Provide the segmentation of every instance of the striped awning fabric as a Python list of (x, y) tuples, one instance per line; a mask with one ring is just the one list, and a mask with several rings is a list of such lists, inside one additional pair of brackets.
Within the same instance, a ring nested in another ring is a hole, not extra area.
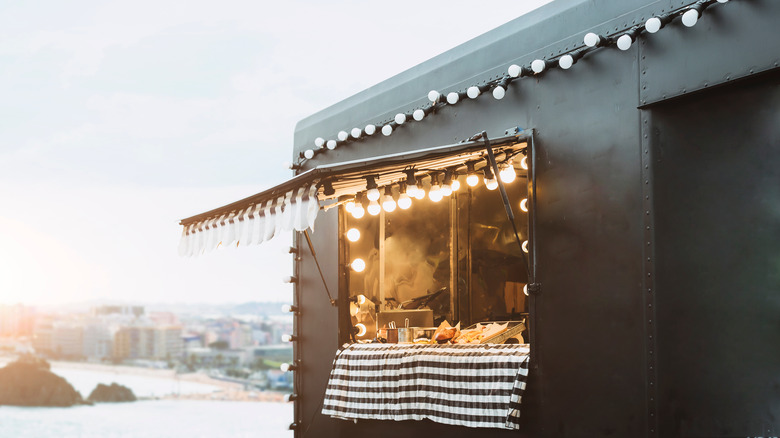
[(526, 385), (530, 350), (528, 344), (514, 345), (479, 345), (469, 344), (443, 345), (391, 344), (353, 344), (337, 353), (326, 390), (322, 414), (349, 420), (369, 419), (402, 421), (428, 419), (439, 423), (478, 428), (519, 429), (520, 402)]
[(316, 185), (311, 184), (299, 187), (277, 196), (259, 200), (255, 203), (247, 204), (237, 209), (201, 219), (184, 226), (179, 246), (179, 255), (186, 256), (198, 255), (215, 249), (220, 246), (234, 245), (239, 246), (258, 244), (269, 240), (283, 231), (313, 229), (319, 208)]

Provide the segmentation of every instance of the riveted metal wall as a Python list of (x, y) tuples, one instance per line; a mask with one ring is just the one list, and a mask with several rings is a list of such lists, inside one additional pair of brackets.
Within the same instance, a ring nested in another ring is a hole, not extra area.
[(658, 350), (658, 406), (660, 437), (716, 436), (778, 436), (780, 428), (780, 246), (780, 71), (649, 109), (654, 174), (655, 256)]
[[(300, 361), (296, 375), (296, 385), (295, 392), (301, 396), (295, 406), (296, 416), (295, 421), (298, 426), (295, 433), (296, 438), (308, 438), (338, 436), (339, 423), (320, 413), (326, 386), (333, 359), (338, 347), (338, 312), (336, 307), (331, 305), (314, 259), (302, 233), (297, 233), (296, 240), (299, 258), (296, 271), (299, 281), (296, 290), (296, 299), (300, 314), (296, 316), (296, 328), (298, 339), (296, 343), (296, 357)], [(335, 209), (328, 212), (321, 212), (317, 219), (315, 230), (309, 232), (318, 259), (330, 291), (334, 299), (338, 290), (338, 272), (337, 215)]]

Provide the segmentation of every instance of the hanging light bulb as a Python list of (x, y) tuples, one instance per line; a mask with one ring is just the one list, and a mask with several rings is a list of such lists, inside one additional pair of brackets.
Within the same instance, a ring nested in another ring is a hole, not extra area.
[(355, 303), (354, 302), (350, 302), (350, 312), (351, 316), (355, 316), (359, 313), (360, 309), (358, 305)]
[(438, 181), (438, 177), (435, 173), (431, 177), (431, 186), (430, 190), (428, 194), (430, 200), (434, 202), (440, 202), (443, 197)]
[(337, 134), (337, 138), (341, 141), (346, 141), (349, 135), (347, 132), (342, 130)]
[(490, 164), (484, 168), (484, 179), (487, 190), (495, 190), (498, 186), (498, 182), (490, 168)]
[(402, 113), (397, 113), (394, 118), (395, 122), (399, 125), (401, 125), (406, 122), (406, 115)]
[(503, 164), (503, 165), (499, 172), (499, 176), (504, 183), (509, 183), (513, 182), (516, 178), (516, 173), (512, 163), (508, 162)]
[(471, 187), (475, 187), (479, 182), (479, 177), (475, 171), (475, 163), (469, 162), (467, 165), (467, 172), (468, 174), (466, 179), (466, 183)]
[(326, 144), (327, 149), (332, 150), (333, 150), (337, 147), (337, 143), (336, 140), (331, 140), (328, 140)]
[(320, 149), (324, 147), (325, 143), (325, 140), (321, 137), (317, 137), (314, 142), (316, 147)]
[(421, 109), (416, 109), (413, 113), (413, 119), (416, 121), (422, 121), (425, 116), (425, 111)]
[(365, 270), (366, 266), (366, 264), (364, 260), (360, 258), (355, 258), (350, 265), (350, 267), (356, 272), (361, 272)]
[(507, 88), (508, 88), (509, 81), (506, 77), (498, 83), (492, 92), (493, 96), (496, 100), (500, 100), (505, 97)]
[(418, 187), (418, 189), (415, 193), (413, 197), (418, 200), (422, 200), (425, 199), (426, 193), (423, 187)]
[(457, 104), (460, 98), (459, 94), (456, 92), (449, 92), (446, 98), (448, 104), (452, 105)]
[(382, 208), (376, 200), (371, 200), (368, 205), (367, 210), (370, 215), (374, 216), (378, 215), (381, 211)]
[(355, 199), (354, 205), (351, 211), (353, 218), (358, 219), (362, 218), (365, 214), (365, 210), (363, 206), (362, 197), (359, 193)]
[(529, 244), (528, 240), (525, 240), (522, 244), (522, 248), (523, 252), (528, 253), (528, 244)]
[(314, 150), (310, 149), (308, 149), (304, 151), (304, 157), (307, 159), (312, 159), (314, 156)]
[(452, 175), (451, 171), (447, 170), (445, 173), (443, 181), (440, 190), (442, 195), (445, 196), (449, 196), (451, 195), (453, 190), (452, 189), (451, 183), (452, 179)]
[(376, 131), (376, 126), (372, 124), (368, 124), (364, 129), (365, 134), (369, 136), (373, 135)]
[(591, 47), (597, 47), (603, 45), (605, 41), (605, 38), (595, 33), (591, 32), (585, 35), (583, 41), (586, 46)]
[(393, 212), (396, 208), (396, 202), (393, 197), (392, 190), (391, 186), (385, 186), (385, 193), (382, 199), (382, 208), (387, 212)]
[(375, 176), (365, 176), (367, 184), (366, 185), (367, 193), (366, 195), (369, 201), (376, 201), (380, 198), (380, 194), (375, 180)]
[(528, 200), (529, 199), (525, 198), (520, 202), (520, 209), (525, 212), (528, 212)]
[(460, 188), (460, 183), (456, 175), (456, 178), (452, 180), (451, 184), (451, 188), (453, 192), (457, 192)]
[(345, 211), (349, 213), (351, 213), (355, 206), (355, 202), (353, 198), (352, 200), (347, 201), (344, 205)]
[(693, 7), (685, 12), (682, 16), (682, 23), (687, 27), (692, 27), (696, 25), (700, 16), (700, 9), (696, 8), (697, 7)]
[(645, 26), (645, 30), (650, 33), (655, 33), (659, 31), (663, 27), (665, 23), (658, 17), (652, 17), (646, 21)]
[(521, 159), (521, 163), (520, 164), (522, 169), (527, 170), (528, 170), (528, 163), (527, 156), (525, 156)]
[(359, 128), (356, 127), (351, 130), (351, 136), (355, 139), (359, 139), (362, 134), (362, 130)]
[(411, 207), (412, 202), (411, 199), (407, 193), (406, 183), (400, 183), (400, 191), (399, 198), (397, 203), (399, 208), (405, 210)]
[(351, 228), (347, 231), (346, 235), (349, 241), (354, 242), (358, 241), (359, 240), (361, 235), (360, 231), (356, 228)]
[(547, 62), (541, 59), (537, 59), (532, 62), (531, 66), (532, 70), (535, 74), (539, 74), (543, 72), (547, 67)]
[(479, 87), (475, 86), (472, 86), (467, 89), (467, 96), (471, 99), (476, 99), (481, 93), (481, 91)]
[(435, 90), (430, 90), (427, 96), (430, 102), (436, 103), (439, 100), (440, 96), (441, 96), (439, 92)]
[(388, 136), (391, 135), (393, 131), (393, 127), (390, 125), (388, 124), (383, 126), (381, 131), (384, 136)]
[(417, 184), (417, 180), (415, 176), (415, 169), (407, 169), (403, 171), (407, 176), (405, 183), (406, 189), (406, 193), (411, 197), (416, 197), (417, 190), (419, 190)]
[(527, 70), (525, 68), (515, 64), (512, 64), (508, 69), (508, 73), (510, 77), (515, 78), (519, 77), (524, 76), (527, 74)]

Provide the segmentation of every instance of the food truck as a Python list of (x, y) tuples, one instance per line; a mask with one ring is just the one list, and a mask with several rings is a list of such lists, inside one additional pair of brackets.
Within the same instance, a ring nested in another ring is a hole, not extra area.
[(466, 437), (489, 436), (578, 437), (583, 436), (662, 437), (778, 436), (780, 432), (780, 43), (780, 2), (771, 0), (557, 0), (300, 121), (294, 132), (292, 178), (264, 192), (183, 220), (180, 253), (193, 256), (221, 245), (256, 245), (290, 229), (294, 325), (294, 361), (282, 367), (294, 375), (294, 433), (296, 437)]

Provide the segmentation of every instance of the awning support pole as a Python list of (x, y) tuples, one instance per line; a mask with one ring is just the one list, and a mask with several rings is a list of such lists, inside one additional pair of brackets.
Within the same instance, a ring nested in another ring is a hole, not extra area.
[(333, 299), (331, 295), (319, 263), (312, 243), (309, 235), (307, 230), (305, 228), (303, 232), (306, 239), (308, 246), (313, 257), (321, 278), (327, 294), (329, 300), (332, 306), (337, 306), (337, 302)]
[(488, 137), (486, 131), (482, 131), (481, 135), (484, 141), (490, 165), (493, 171), (494, 176), (497, 180), (501, 196), (509, 222), (511, 223), (517, 243), (520, 248), (520, 250), (529, 283), (530, 283), (535, 279), (532, 279), (528, 264), (528, 260), (525, 253), (522, 248), (522, 243), (515, 222), (513, 211), (503, 182), (499, 177), (499, 172), (493, 151)]

